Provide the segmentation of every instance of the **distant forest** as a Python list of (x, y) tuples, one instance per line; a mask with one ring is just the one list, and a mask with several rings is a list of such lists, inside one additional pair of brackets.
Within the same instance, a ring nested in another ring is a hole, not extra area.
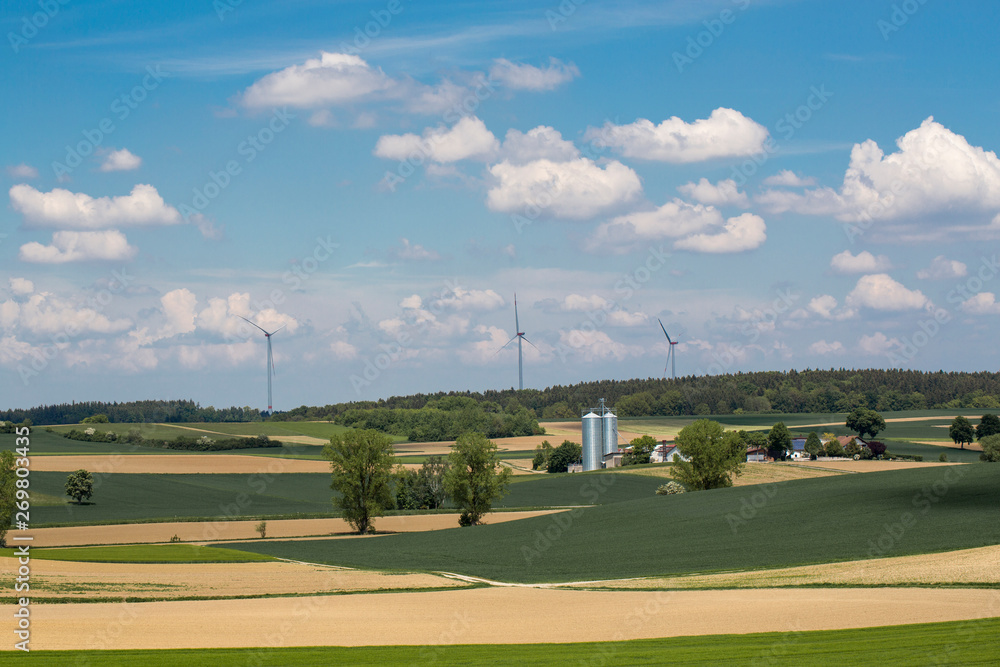
[(935, 409), (1000, 408), (1000, 373), (925, 372), (899, 369), (777, 371), (669, 379), (608, 380), (537, 389), (472, 392), (440, 392), (310, 407), (304, 406), (268, 416), (253, 408), (203, 408), (193, 401), (146, 401), (119, 403), (87, 402), (46, 406), (0, 412), (0, 420), (20, 422), (27, 418), (35, 424), (71, 424), (96, 414), (105, 414), (112, 423), (171, 422), (222, 422), (279, 421), (325, 420), (368, 426), (358, 411), (382, 408), (378, 413), (400, 421), (393, 430), (410, 431), (417, 422), (402, 423), (403, 412), (391, 415), (386, 411), (455, 408), (440, 400), (449, 397), (473, 398), (493, 420), (503, 419), (494, 429), (525, 429), (522, 407), (532, 412), (537, 419), (577, 418), (602, 398), (622, 416), (686, 415), (764, 413), (823, 413), (846, 412), (858, 406), (884, 411)]
[(522, 407), (533, 411), (539, 419), (579, 418), (584, 410), (596, 406), (601, 397), (622, 416), (665, 416), (760, 413), (821, 413), (848, 412), (856, 407), (866, 407), (880, 411), (918, 410), (933, 408), (1000, 408), (1000, 373), (926, 372), (898, 369), (773, 371), (668, 379), (605, 380), (536, 390), (532, 389), (476, 392), (444, 392), (395, 397), (382, 400), (342, 403), (318, 407), (304, 406), (272, 416), (271, 420), (335, 420), (348, 411), (374, 408), (419, 409), (446, 396), (466, 397), (501, 406), (504, 412), (513, 413)]
[(100, 414), (106, 415), (110, 423), (172, 423), (195, 422), (245, 422), (262, 421), (261, 411), (250, 407), (217, 409), (213, 407), (203, 408), (193, 401), (179, 400), (170, 401), (158, 400), (146, 400), (131, 402), (76, 402), (68, 404), (45, 405), (27, 409), (14, 409), (0, 412), (0, 421), (22, 422), (27, 418), (34, 424), (78, 424), (85, 418)]

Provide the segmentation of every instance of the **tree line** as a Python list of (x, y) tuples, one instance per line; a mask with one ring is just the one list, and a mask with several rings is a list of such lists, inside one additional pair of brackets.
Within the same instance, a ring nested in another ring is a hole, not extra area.
[(26, 409), (10, 409), (0, 412), (0, 421), (22, 422), (27, 419), (34, 424), (77, 424), (90, 417), (99, 414), (106, 415), (110, 423), (124, 423), (256, 422), (264, 420), (260, 410), (248, 407), (233, 407), (218, 409), (212, 406), (202, 407), (197, 402), (186, 400), (144, 400), (128, 402), (101, 402), (97, 401), (77, 402), (38, 406)]
[(498, 405), (508, 414), (527, 407), (538, 419), (575, 419), (603, 398), (618, 410), (619, 416), (668, 416), (758, 413), (846, 413), (858, 408), (886, 411), (941, 409), (1000, 409), (1000, 372), (928, 372), (900, 369), (843, 369), (770, 371), (671, 379), (604, 380), (564, 386), (558, 385), (541, 390), (490, 390), (482, 392), (443, 392), (392, 397), (375, 401), (361, 401), (315, 406), (303, 406), (271, 416), (271, 420), (335, 420), (340, 415), (354, 410), (395, 409), (419, 410), (445, 398), (467, 398), (493, 409)]

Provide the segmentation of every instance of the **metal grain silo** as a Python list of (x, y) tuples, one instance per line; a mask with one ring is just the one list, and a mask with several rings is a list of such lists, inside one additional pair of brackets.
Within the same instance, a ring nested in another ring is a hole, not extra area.
[(606, 455), (618, 451), (618, 441), (617, 418), (615, 414), (609, 410), (604, 414), (602, 419), (603, 425), (603, 454)]
[(597, 414), (590, 412), (582, 417), (582, 437), (583, 471), (595, 470), (601, 468), (602, 450), (602, 418)]

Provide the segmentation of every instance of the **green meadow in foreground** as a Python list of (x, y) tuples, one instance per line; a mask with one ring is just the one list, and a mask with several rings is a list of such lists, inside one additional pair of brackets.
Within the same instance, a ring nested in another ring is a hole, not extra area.
[[(122, 545), (74, 548), (36, 548), (31, 550), (31, 558), (38, 560), (46, 560), (115, 563), (230, 563), (268, 561), (275, 559), (265, 555), (230, 549), (186, 544), (166, 544), (164, 545)], [(5, 549), (0, 555), (14, 557), (14, 549)]]
[[(314, 540), (229, 543), (230, 547), (298, 560), (361, 568), (445, 571), (509, 582), (547, 582), (593, 580), (731, 570), (746, 570), (941, 551), (1000, 544), (1000, 521), (995, 520), (1000, 502), (1000, 465), (975, 464), (839, 476), (642, 498), (507, 523), (429, 532), (392, 535), (366, 540)], [(593, 476), (590, 483), (596, 485), (601, 478)], [(580, 484), (589, 476), (577, 475)]]
[(421, 664), (476, 665), (516, 664), (523, 666), (563, 664), (586, 665), (655, 665), (754, 664), (803, 666), (870, 665), (876, 662), (881, 666), (936, 664), (995, 665), (1000, 659), (1000, 646), (995, 639), (1000, 629), (1000, 618), (972, 621), (895, 626), (849, 630), (722, 635), (595, 643), (559, 644), (405, 646), (374, 647), (334, 647), (104, 651), (33, 651), (17, 658), (18, 663), (43, 666), (141, 664), (147, 667), (183, 667), (196, 664), (210, 664), (214, 667), (257, 665), (265, 667), (294, 666)]

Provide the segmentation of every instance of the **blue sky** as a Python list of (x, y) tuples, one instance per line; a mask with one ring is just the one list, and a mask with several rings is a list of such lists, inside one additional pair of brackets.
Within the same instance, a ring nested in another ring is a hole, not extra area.
[(192, 398), (206, 405), (266, 407), (265, 340), (237, 315), (281, 331), (275, 337), (275, 409), (443, 390), (508, 388), (518, 383), (515, 346), (496, 352), (514, 334), (513, 293), (525, 335), (525, 387), (663, 375), (666, 346), (657, 317), (677, 340), (678, 375), (813, 367), (892, 367), (928, 370), (996, 370), (1000, 240), (1000, 97), (994, 3), (752, 1), (558, 2), (149, 2), (35, 0), (3, 3), (0, 78), (0, 183), (7, 200), (0, 210), (0, 402), (8, 408), (73, 400)]

